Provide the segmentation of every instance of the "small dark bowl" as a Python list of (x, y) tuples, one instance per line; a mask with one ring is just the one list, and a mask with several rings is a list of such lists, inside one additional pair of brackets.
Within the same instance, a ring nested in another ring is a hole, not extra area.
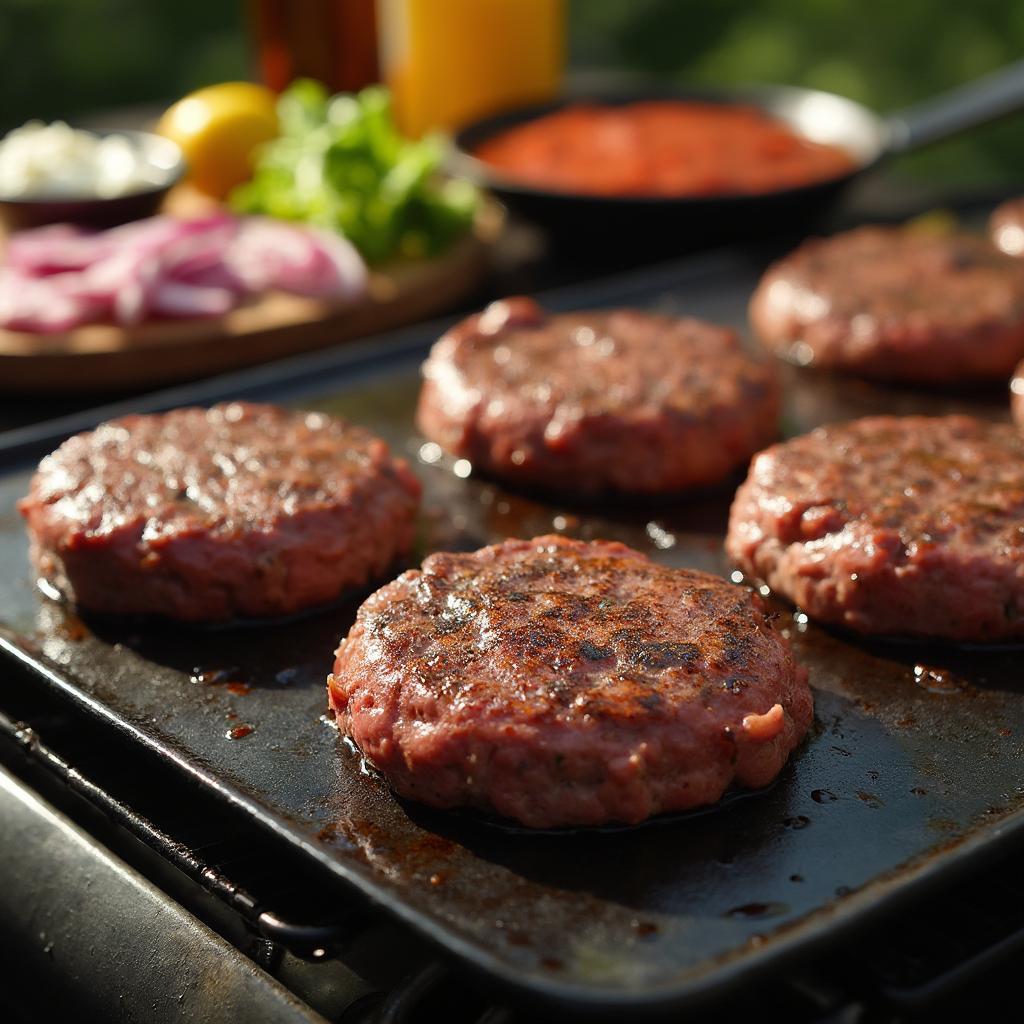
[[(857, 103), (833, 94), (787, 86), (757, 86), (727, 90), (656, 90), (567, 98), (552, 103), (513, 110), (469, 124), (455, 136), (455, 151), (450, 163), (452, 171), (488, 189), (514, 212), (544, 227), (553, 243), (583, 254), (618, 246), (624, 259), (687, 252), (719, 243), (801, 232), (816, 224), (851, 180), (881, 157), (888, 142), (881, 119)], [(855, 164), (847, 174), (798, 187), (757, 194), (728, 194), (708, 196), (604, 196), (549, 190), (519, 182), (473, 155), (482, 143), (508, 129), (570, 105), (589, 103), (605, 106), (659, 99), (752, 105), (789, 124), (799, 134), (810, 137), (807, 128), (811, 117), (815, 129), (824, 128), (815, 140), (836, 143), (849, 151)]]
[(150, 165), (152, 182), (134, 191), (111, 197), (98, 197), (94, 195), (52, 197), (0, 198), (0, 221), (6, 231), (12, 232), (59, 222), (99, 228), (112, 226), (147, 217), (156, 213), (167, 193), (185, 175), (186, 165), (181, 149), (173, 141), (151, 133), (139, 131), (122, 131), (114, 133), (101, 133), (123, 135), (135, 142), (147, 157)]

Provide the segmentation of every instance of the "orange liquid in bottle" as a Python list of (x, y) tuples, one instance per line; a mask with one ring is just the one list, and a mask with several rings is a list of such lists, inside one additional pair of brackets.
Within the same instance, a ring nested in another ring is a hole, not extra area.
[(392, 91), (399, 127), (412, 136), (434, 129), (453, 130), (477, 118), (520, 105), (552, 99), (559, 90), (564, 64), (565, 0), (378, 0), (378, 17), (384, 78)]

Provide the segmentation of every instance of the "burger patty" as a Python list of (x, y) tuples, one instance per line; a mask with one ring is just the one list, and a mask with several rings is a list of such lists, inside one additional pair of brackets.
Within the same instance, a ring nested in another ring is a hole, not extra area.
[(1017, 198), (1003, 203), (994, 210), (989, 221), (989, 231), (994, 244), (1003, 252), (1014, 257), (1024, 256), (1024, 198)]
[(763, 787), (775, 777), (813, 720), (806, 671), (795, 662), (787, 640), (774, 629), (757, 595), (708, 574), (664, 567), (620, 543), (547, 536), (528, 541), (510, 540), (469, 554), (437, 553), (367, 599), (340, 648), (327, 687), (339, 724), (400, 795), (442, 808), (465, 806), (492, 811), (532, 827), (635, 823), (661, 812), (687, 809), (716, 802), (732, 781), (743, 787)]
[(40, 576), (82, 608), (103, 613), (156, 615), (195, 622), (282, 615), (335, 599), (346, 590), (377, 577), (410, 545), (421, 486), (403, 462), (391, 456), (387, 444), (367, 431), (324, 414), (236, 402), (207, 409), (185, 408), (158, 415), (127, 415), (69, 439), (41, 463), (19, 508), (27, 521), (33, 563)]
[(419, 429), (441, 447), (495, 476), (556, 491), (593, 494), (604, 492), (660, 493), (720, 482), (778, 434), (779, 390), (773, 367), (745, 354), (734, 331), (690, 319), (625, 310), (548, 314), (530, 299), (518, 298), (496, 303), (452, 329), (436, 343), (423, 369), (425, 379), (418, 407)]
[(1024, 361), (1017, 368), (1010, 383), (1011, 401), (1011, 409), (1013, 417), (1019, 426), (1024, 427)]
[(770, 349), (799, 364), (846, 371), (881, 380), (928, 383), (1006, 379), (1024, 354), (1024, 264), (1000, 252), (982, 238), (959, 234), (943, 235), (908, 228), (864, 227), (829, 238), (811, 240), (768, 269), (752, 297), (749, 316), (754, 330)]
[(1004, 641), (1024, 638), (1024, 437), (1010, 425), (986, 423), (962, 415), (942, 418), (878, 416), (821, 428), (758, 454), (733, 503), (725, 548), (742, 571), (761, 579), (816, 618), (864, 633), (943, 638), (958, 641)]

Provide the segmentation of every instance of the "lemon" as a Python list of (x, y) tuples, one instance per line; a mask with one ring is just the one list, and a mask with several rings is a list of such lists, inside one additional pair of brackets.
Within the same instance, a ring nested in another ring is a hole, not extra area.
[(177, 143), (182, 149), (189, 166), (188, 181), (200, 191), (221, 200), (237, 185), (249, 179), (252, 173), (254, 152), (259, 145), (277, 136), (276, 95), (266, 87), (248, 82), (227, 82), (200, 89), (188, 95), (169, 108), (158, 123), (157, 131)]

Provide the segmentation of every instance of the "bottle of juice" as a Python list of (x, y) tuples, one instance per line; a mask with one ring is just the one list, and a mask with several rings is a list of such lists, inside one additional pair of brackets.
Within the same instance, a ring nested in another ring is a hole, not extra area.
[(375, 0), (248, 0), (249, 28), (254, 43), (261, 79), (273, 90), (280, 92), (295, 78), (307, 77), (319, 80), (331, 91), (355, 91), (379, 79), (375, 13)]
[(432, 129), (453, 130), (479, 117), (529, 103), (546, 101), (558, 94), (564, 65), (565, 0), (377, 0), (377, 16), (383, 77), (392, 90), (399, 126), (409, 135), (419, 135)]

